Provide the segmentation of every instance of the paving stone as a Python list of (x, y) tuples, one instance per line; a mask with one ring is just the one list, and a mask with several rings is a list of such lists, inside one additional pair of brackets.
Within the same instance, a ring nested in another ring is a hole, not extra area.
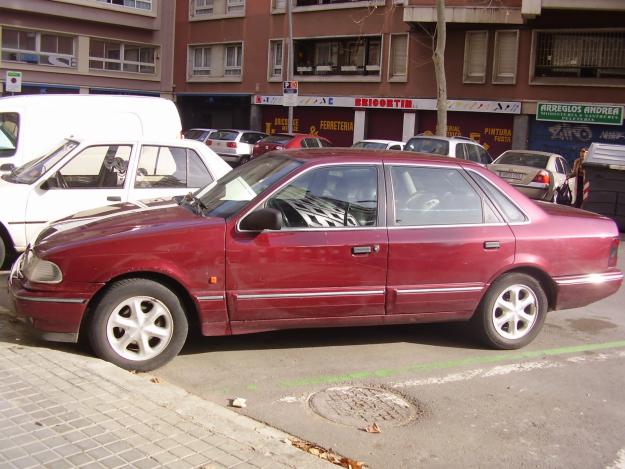
[(11, 463), (12, 466), (18, 469), (34, 468), (40, 465), (38, 461), (31, 456), (27, 456), (21, 458), (12, 460)]

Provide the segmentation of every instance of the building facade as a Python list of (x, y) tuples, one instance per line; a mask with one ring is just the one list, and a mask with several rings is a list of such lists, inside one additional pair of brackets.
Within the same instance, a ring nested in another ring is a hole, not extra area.
[(47, 93), (116, 93), (174, 97), (173, 63), (175, 3), (171, 1), (149, 0), (0, 0), (0, 78), (3, 94), (12, 94), (6, 90), (7, 72), (16, 72), (21, 78), (21, 94)]

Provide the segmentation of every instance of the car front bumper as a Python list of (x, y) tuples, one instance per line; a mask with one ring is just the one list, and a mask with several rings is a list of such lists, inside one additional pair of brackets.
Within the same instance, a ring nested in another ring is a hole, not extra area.
[(9, 277), (8, 286), (9, 298), (15, 311), (22, 318), (35, 330), (40, 337), (46, 340), (64, 342), (77, 342), (81, 323), (89, 301), (102, 286), (101, 284), (93, 284), (72, 282), (67, 284), (64, 289), (50, 288), (38, 290), (19, 274), (20, 257), (15, 263)]

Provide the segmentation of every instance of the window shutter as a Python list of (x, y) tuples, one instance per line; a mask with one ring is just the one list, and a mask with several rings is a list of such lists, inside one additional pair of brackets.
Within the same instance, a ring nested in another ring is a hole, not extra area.
[(475, 83), (484, 83), (485, 79), (488, 41), (488, 31), (467, 31), (465, 38), (464, 76), (464, 82)]
[(493, 75), (492, 79), (493, 83), (497, 83), (512, 84), (516, 83), (517, 58), (518, 42), (518, 31), (496, 31), (494, 58), (493, 63)]
[(393, 35), (391, 39), (391, 76), (405, 76), (407, 73), (407, 35)]

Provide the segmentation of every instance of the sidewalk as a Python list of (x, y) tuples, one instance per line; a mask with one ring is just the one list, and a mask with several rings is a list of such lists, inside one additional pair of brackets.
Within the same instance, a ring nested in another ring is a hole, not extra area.
[(73, 346), (70, 352), (63, 352), (64, 345), (47, 348), (47, 343), (30, 340), (22, 324), (14, 321), (6, 308), (0, 304), (0, 467), (22, 468), (43, 467), (54, 469), (78, 467), (91, 468), (135, 467), (140, 468), (290, 468), (305, 469), (338, 467), (288, 445), (286, 434), (215, 404), (201, 399), (167, 383), (152, 382), (150, 376), (132, 374), (93, 357), (80, 355)]

